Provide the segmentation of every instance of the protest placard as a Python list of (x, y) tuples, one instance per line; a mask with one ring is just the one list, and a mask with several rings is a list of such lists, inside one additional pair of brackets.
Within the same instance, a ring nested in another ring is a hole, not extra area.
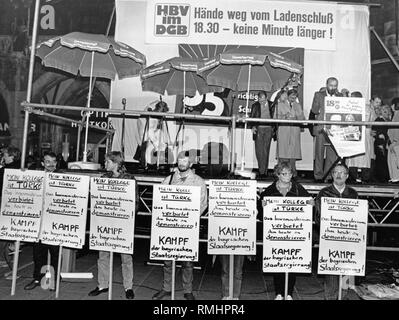
[(85, 236), (88, 198), (90, 177), (81, 175), (71, 175), (59, 173), (51, 173), (47, 172), (45, 182), (45, 192), (42, 225), (40, 235), (41, 241), (46, 244), (75, 248), (82, 248), (85, 242)]
[(44, 184), (44, 171), (37, 171), (27, 170), (23, 171), (18, 169), (5, 169), (1, 203), (0, 226), (0, 239), (5, 240), (34, 242), (38, 241), (42, 213)]
[(130, 179), (125, 179), (103, 178), (92, 177), (90, 187), (91, 198), (90, 229), (90, 249), (97, 250), (115, 252), (129, 254), (133, 254), (134, 227), (136, 198), (135, 181)]
[(210, 180), (209, 189), (209, 204), (208, 227), (208, 254), (239, 255), (256, 255), (256, 181), (240, 180)]
[(198, 261), (199, 235), (200, 201), (201, 190), (199, 186), (165, 185), (154, 185), (153, 194), (153, 204), (151, 234), (150, 259), (190, 261)]
[(312, 205), (310, 204), (311, 198), (303, 197), (272, 197), (267, 199), (268, 203), (264, 206), (263, 229), (263, 272), (306, 273), (311, 273), (312, 234)]
[(350, 122), (355, 121), (365, 121), (365, 98), (334, 97), (325, 97), (325, 120), (336, 121), (344, 121), (349, 123), (342, 125), (335, 124), (329, 125), (325, 125), (324, 129), (335, 149), (340, 157), (348, 157), (360, 154), (365, 153), (365, 126), (357, 125), (351, 125)]
[(318, 269), (319, 274), (351, 275), (358, 276), (365, 276), (367, 229), (368, 205), (367, 200), (322, 197), (321, 202), (320, 239), (319, 246)]

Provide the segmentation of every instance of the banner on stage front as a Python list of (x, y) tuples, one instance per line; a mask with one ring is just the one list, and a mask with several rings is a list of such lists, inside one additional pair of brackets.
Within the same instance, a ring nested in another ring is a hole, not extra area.
[(23, 171), (18, 169), (5, 169), (1, 202), (0, 227), (0, 239), (5, 240), (31, 242), (38, 242), (42, 212), (44, 185), (44, 171), (39, 171), (27, 170)]
[(235, 255), (256, 255), (256, 181), (242, 180), (210, 180), (209, 189), (209, 204), (208, 227), (208, 254)]
[(365, 276), (367, 233), (368, 203), (366, 200), (321, 197), (321, 204), (320, 237), (319, 247), (318, 268), (318, 274)]
[(165, 185), (154, 185), (153, 190), (153, 202), (150, 251), (150, 259), (163, 260), (198, 261), (199, 241), (200, 197), (201, 190), (199, 186)]
[(125, 179), (103, 178), (92, 177), (90, 183), (91, 215), (90, 224), (90, 249), (94, 250), (107, 251), (128, 254), (133, 254), (134, 230), (136, 198), (136, 182), (132, 179)]
[(86, 220), (90, 177), (81, 175), (73, 175), (58, 173), (46, 173), (44, 205), (40, 238), (42, 243), (80, 249), (82, 248), (85, 242)]
[(274, 1), (243, 1), (221, 0), (217, 1), (205, 0), (179, 0), (171, 2), (164, 0), (149, 0), (147, 4), (146, 23), (146, 42), (157, 44), (229, 44), (252, 45), (257, 46), (266, 42), (268, 46), (291, 47), (298, 47), (307, 49), (328, 51), (336, 49), (336, 20), (337, 4), (329, 3)]
[(343, 121), (348, 122), (348, 124), (342, 125), (325, 125), (324, 129), (335, 149), (340, 157), (349, 157), (360, 154), (365, 153), (365, 126), (357, 125), (351, 125), (350, 121), (365, 121), (365, 98), (334, 97), (325, 97), (325, 120), (334, 121)]
[(270, 197), (265, 200), (263, 210), (264, 214), (263, 219), (263, 272), (306, 273), (311, 273), (312, 235), (312, 211), (311, 198), (305, 197)]

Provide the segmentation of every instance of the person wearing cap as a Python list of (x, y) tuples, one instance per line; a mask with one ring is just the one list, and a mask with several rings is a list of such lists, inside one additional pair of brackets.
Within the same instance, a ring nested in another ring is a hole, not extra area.
[[(205, 181), (199, 176), (195, 174), (191, 167), (193, 163), (193, 160), (188, 151), (182, 151), (178, 154), (177, 161), (178, 166), (176, 171), (164, 179), (163, 184), (193, 186), (201, 186), (200, 205), (200, 210), (201, 214), (204, 213), (207, 207), (207, 191)], [(189, 261), (182, 261), (182, 281), (185, 300), (196, 300), (192, 292), (193, 272), (193, 262)], [(163, 271), (163, 284), (161, 290), (154, 294), (153, 300), (160, 300), (166, 297), (171, 297), (172, 273), (172, 261), (169, 260), (164, 262)]]
[[(260, 194), (257, 206), (258, 208), (258, 220), (263, 221), (264, 215), (265, 197), (311, 197), (307, 190), (299, 183), (293, 179), (294, 169), (291, 163), (287, 161), (283, 161), (278, 163), (274, 168), (274, 174), (277, 179)], [(293, 300), (293, 295), (296, 279), (296, 273), (290, 273), (289, 275), (287, 287), (287, 296), (285, 296), (285, 273), (273, 273), (273, 279), (276, 297), (275, 300)], [(313, 205), (313, 199), (309, 202)]]
[[(346, 185), (346, 181), (349, 176), (349, 170), (347, 166), (343, 163), (337, 163), (333, 168), (331, 173), (333, 180), (332, 184), (320, 190), (316, 198), (315, 204), (316, 210), (315, 222), (316, 226), (316, 231), (320, 230), (321, 202), (321, 198), (324, 197), (341, 198), (356, 199), (358, 198), (358, 194), (356, 190)], [(325, 300), (337, 300), (338, 296), (339, 286), (339, 276), (335, 275), (325, 275), (324, 280), (324, 296)]]

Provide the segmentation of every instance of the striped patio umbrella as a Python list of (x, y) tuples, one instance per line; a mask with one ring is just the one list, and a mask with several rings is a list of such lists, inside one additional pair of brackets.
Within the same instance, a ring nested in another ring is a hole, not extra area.
[[(44, 66), (53, 68), (84, 77), (90, 77), (87, 107), (90, 107), (90, 103), (92, 91), (92, 80), (97, 77), (114, 80), (116, 76), (120, 79), (137, 76), (145, 65), (146, 59), (143, 54), (124, 43), (118, 42), (107, 36), (100, 34), (94, 34), (78, 32), (73, 32), (65, 35), (56, 37), (39, 44), (37, 47), (36, 55), (41, 59)], [(83, 155), (83, 161), (87, 162), (87, 150), (88, 130), (90, 113), (87, 113), (86, 120), (85, 143), (85, 147)]]
[[(293, 82), (299, 82), (300, 77), (303, 72), (303, 67), (295, 62), (278, 54), (263, 49), (259, 47), (247, 46), (242, 46), (224, 52), (219, 54), (213, 58), (203, 62), (198, 68), (199, 73), (206, 81), (210, 85), (217, 85), (237, 91), (247, 91), (246, 111), (244, 116), (248, 117), (249, 102), (250, 90), (262, 90), (269, 91), (277, 89), (286, 84), (289, 78)], [(244, 171), (244, 158), (246, 138), (247, 122), (245, 122), (244, 129), (244, 140), (241, 151), (241, 170)]]

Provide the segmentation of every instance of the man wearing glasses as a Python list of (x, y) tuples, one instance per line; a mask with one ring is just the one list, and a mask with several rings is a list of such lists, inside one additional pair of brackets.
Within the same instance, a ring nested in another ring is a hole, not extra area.
[[(317, 233), (319, 233), (320, 227), (321, 201), (322, 196), (323, 197), (342, 198), (357, 199), (358, 195), (357, 191), (350, 187), (346, 185), (346, 181), (349, 176), (349, 170), (347, 166), (343, 163), (338, 163), (333, 167), (332, 171), (332, 175), (333, 181), (331, 185), (321, 189), (316, 198), (316, 215), (315, 220)], [(338, 296), (339, 286), (339, 276), (335, 275), (325, 275), (324, 282), (324, 294), (325, 300), (337, 300)]]

